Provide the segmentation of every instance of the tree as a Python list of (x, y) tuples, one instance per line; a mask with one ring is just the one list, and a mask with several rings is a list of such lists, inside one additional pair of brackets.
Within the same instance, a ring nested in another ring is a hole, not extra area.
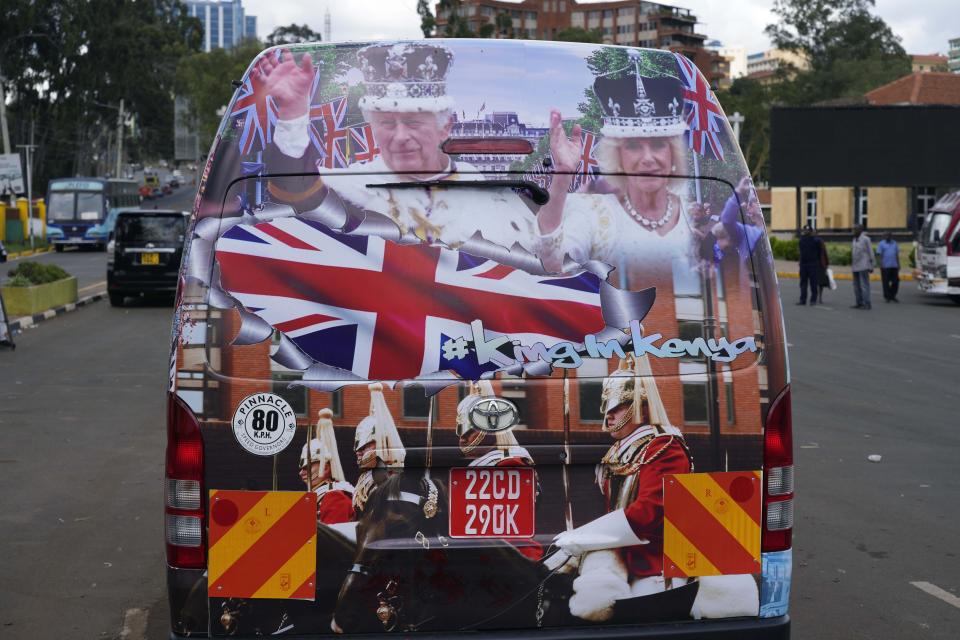
[(290, 44), (296, 44), (308, 42), (318, 42), (322, 40), (321, 34), (312, 30), (307, 24), (299, 25), (292, 23), (285, 26), (280, 26), (274, 29), (268, 36), (265, 45), (270, 46)]
[(421, 19), (421, 29), (425, 38), (428, 38), (433, 36), (436, 26), (436, 21), (430, 9), (429, 0), (418, 0), (417, 11)]
[(580, 27), (571, 27), (558, 32), (553, 40), (562, 41), (592, 43), (602, 43), (602, 31), (599, 27), (590, 31)]
[(235, 90), (232, 81), (240, 80), (251, 62), (263, 50), (263, 44), (255, 40), (246, 40), (229, 50), (217, 48), (207, 52), (198, 52), (181, 60), (177, 70), (176, 87), (177, 95), (186, 98), (190, 105), (190, 114), (196, 120), (201, 149), (208, 148), (218, 130), (223, 114), (223, 110), (228, 104)]
[(882, 18), (871, 13), (875, 0), (775, 0), (773, 11), (780, 21), (767, 27), (766, 32), (776, 47), (800, 53), (808, 60), (810, 68), (808, 73), (796, 75), (793, 93), (801, 104), (840, 98), (858, 96), (878, 86), (910, 73), (911, 62), (895, 34)]
[(126, 139), (124, 147), (132, 159), (170, 157), (173, 151), (173, 86), (178, 60), (201, 47), (202, 24), (188, 15), (178, 0), (144, 0), (140, 2), (120, 2), (116, 0), (5, 0), (4, 20), (0, 21), (0, 50), (13, 144), (29, 141), (32, 131), (37, 149), (34, 176), (40, 184), (50, 177), (96, 172), (98, 159), (102, 168), (109, 141), (115, 132), (119, 102), (123, 98), (125, 111), (137, 122), (138, 135)]

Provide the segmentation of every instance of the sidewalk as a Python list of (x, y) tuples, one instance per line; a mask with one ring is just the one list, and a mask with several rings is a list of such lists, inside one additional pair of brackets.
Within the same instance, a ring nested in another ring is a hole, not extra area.
[[(799, 267), (797, 261), (775, 260), (776, 271), (779, 278), (799, 278)], [(852, 280), (852, 273), (850, 265), (832, 265), (830, 267), (833, 271), (835, 280)], [(913, 270), (908, 267), (900, 269), (900, 281), (914, 281)], [(874, 269), (870, 277), (870, 281), (880, 281), (880, 267)]]

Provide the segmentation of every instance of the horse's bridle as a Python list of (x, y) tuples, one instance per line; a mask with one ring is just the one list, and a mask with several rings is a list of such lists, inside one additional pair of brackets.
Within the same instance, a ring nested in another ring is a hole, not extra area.
[[(400, 621), (400, 615), (403, 611), (404, 601), (403, 596), (399, 591), (399, 579), (394, 577), (388, 579), (383, 591), (377, 593), (378, 605), (376, 611), (376, 616), (387, 632), (395, 630)], [(401, 491), (386, 498), (387, 501), (411, 503), (422, 509), (425, 517), (430, 520), (435, 517), (439, 511), (439, 490), (427, 472), (424, 476), (421, 483), (425, 490), (426, 495), (421, 495), (413, 492)], [(355, 562), (347, 572), (369, 577), (373, 574), (370, 566)], [(418, 531), (414, 539), (424, 547), (429, 549), (429, 544), (422, 532)], [(432, 618), (432, 617), (418, 623), (405, 625), (405, 631), (414, 631)]]

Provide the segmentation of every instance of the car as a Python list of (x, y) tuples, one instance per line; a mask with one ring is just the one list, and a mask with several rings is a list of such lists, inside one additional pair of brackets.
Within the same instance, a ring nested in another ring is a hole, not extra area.
[[(253, 60), (225, 112), (270, 96), (274, 136), (222, 135), (203, 170), (191, 218), (174, 313), (168, 389), (164, 519), (171, 637), (282, 634), (305, 638), (387, 633), (434, 637), (470, 632), (484, 638), (789, 638), (794, 493), (790, 382), (780, 297), (766, 229), (747, 165), (704, 77), (686, 57), (669, 51), (607, 45), (503, 40), (432, 39), (270, 48)], [(328, 109), (349, 126), (317, 132), (307, 116)], [(334, 53), (347, 66), (335, 76), (316, 71)], [(338, 77), (355, 78), (348, 101)], [(228, 114), (219, 131), (232, 131)]]
[(156, 198), (161, 197), (164, 195), (162, 189), (159, 187), (155, 187), (151, 188), (151, 198)]
[(172, 189), (176, 189), (180, 187), (180, 182), (178, 178), (174, 177), (172, 177), (169, 181), (169, 185)]
[(178, 271), (182, 257), (187, 218), (184, 211), (152, 209), (148, 210), (122, 210), (117, 216), (116, 223), (107, 248), (107, 292), (112, 306), (123, 306), (125, 298), (155, 293), (168, 294), (176, 292)]
[(138, 190), (140, 196), (145, 200), (151, 199), (153, 196), (153, 189), (150, 187), (145, 185), (141, 185)]
[(173, 193), (173, 188), (169, 183), (163, 185), (162, 190), (163, 195), (169, 195)]

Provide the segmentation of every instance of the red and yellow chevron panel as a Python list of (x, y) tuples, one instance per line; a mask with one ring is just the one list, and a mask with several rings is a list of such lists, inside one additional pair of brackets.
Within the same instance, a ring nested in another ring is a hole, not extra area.
[(317, 504), (314, 492), (291, 492), (212, 490), (209, 494), (210, 515), (209, 528), (208, 596), (214, 597), (297, 599), (312, 600), (315, 594)]
[(668, 475), (664, 477), (664, 551), (663, 564), (665, 577), (691, 577), (757, 573), (761, 570), (760, 555), (761, 542), (762, 478), (760, 471), (752, 472), (723, 472)]

